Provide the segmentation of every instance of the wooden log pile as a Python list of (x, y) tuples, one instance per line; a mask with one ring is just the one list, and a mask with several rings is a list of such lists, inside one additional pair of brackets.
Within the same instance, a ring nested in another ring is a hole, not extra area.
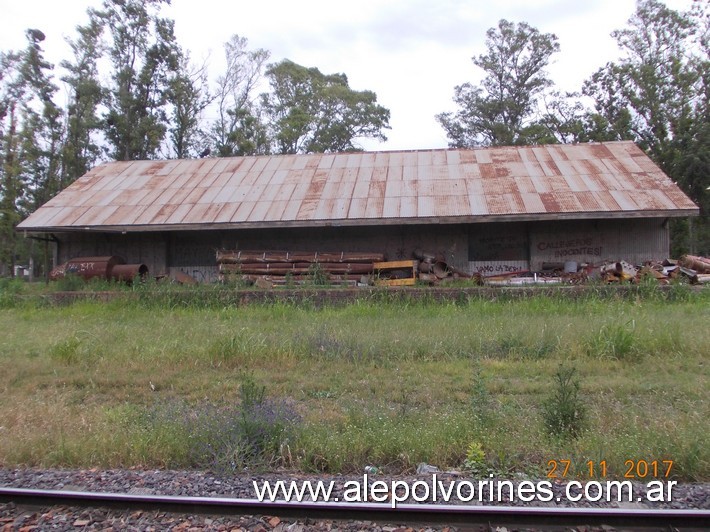
[(372, 274), (375, 262), (383, 262), (384, 254), (373, 252), (310, 252), (231, 250), (218, 250), (216, 255), (221, 281), (227, 282), (240, 280), (252, 284), (261, 279), (259, 285), (263, 287), (268, 283), (272, 285), (303, 284), (310, 282), (317, 284), (328, 284), (332, 283), (354, 285), (364, 276)]

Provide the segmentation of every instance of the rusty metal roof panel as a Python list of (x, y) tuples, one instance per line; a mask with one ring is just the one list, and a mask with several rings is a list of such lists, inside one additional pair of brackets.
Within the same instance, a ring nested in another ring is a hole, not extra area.
[(636, 191), (634, 194), (634, 200), (642, 209), (657, 210), (663, 210), (671, 208), (673, 204), (668, 197), (661, 193), (656, 194), (659, 191)]
[(697, 208), (691, 200), (677, 187), (670, 188), (665, 188), (661, 191), (672, 201), (676, 209), (690, 209)]
[(367, 197), (367, 203), (365, 211), (365, 219), (378, 219), (383, 218), (384, 204), (384, 197)]
[(406, 181), (410, 181), (418, 179), (419, 173), (419, 168), (416, 166), (403, 166), (403, 173), (402, 178)]
[[(386, 169), (386, 180), (390, 182), (395, 181), (402, 181), (403, 177), (404, 168), (400, 165), (396, 166), (391, 166)], [(373, 177), (375, 176), (373, 173)]]
[(118, 206), (104, 206), (98, 207), (90, 207), (74, 222), (78, 225), (92, 226), (99, 225), (111, 216), (118, 208)]
[(298, 213), (301, 205), (300, 201), (293, 200), (289, 200), (282, 215), (281, 216), (280, 221), (293, 221), (297, 219)]
[(242, 222), (246, 222), (252, 210), (254, 209), (256, 202), (250, 201), (244, 201), (237, 204), (238, 206), (232, 217), (230, 221), (235, 223)]
[(545, 207), (541, 199), (539, 194), (532, 192), (528, 193), (524, 192), (520, 194), (526, 213), (545, 213), (546, 211)]
[[(467, 195), (455, 195), (451, 196), (445, 196), (438, 200), (439, 204), (437, 209), (444, 213), (443, 216), (451, 217), (464, 216), (468, 215), (470, 212), (470, 207), (469, 200)], [(438, 214), (439, 217), (442, 214)]]
[(316, 198), (306, 198), (300, 202), (298, 210), (295, 219), (298, 220), (309, 220), (316, 219), (316, 214), (318, 206), (319, 200)]
[[(155, 204), (148, 206), (135, 218), (134, 223), (138, 225), (148, 224), (152, 222), (161, 214), (160, 220), (165, 221), (169, 215), (177, 208), (177, 205), (165, 206)], [(165, 214), (167, 210), (169, 210), (169, 214)]]
[[(247, 217), (247, 221), (259, 221), (263, 220), (270, 207), (271, 202), (263, 201), (256, 201), (254, 207)], [(194, 223), (199, 223), (198, 221)]]
[(341, 180), (347, 182), (353, 182), (353, 183), (357, 182), (358, 176), (358, 168), (347, 168), (343, 170), (343, 174)]
[(135, 220), (146, 208), (146, 206), (118, 206), (117, 209), (102, 223), (109, 225), (117, 225), (128, 219), (128, 223), (133, 224)]
[(335, 155), (331, 168), (334, 169), (344, 169), (348, 167), (348, 161), (352, 159), (352, 164), (356, 165), (359, 161), (359, 157), (355, 157), (350, 154), (342, 153)]
[(50, 221), (64, 212), (64, 207), (59, 207), (45, 206), (40, 209), (36, 211), (32, 215), (33, 223), (40, 227), (44, 226), (48, 226)]
[(222, 207), (217, 215), (214, 220), (214, 223), (230, 223), (240, 204), (234, 203), (221, 203)]
[(165, 223), (172, 213), (177, 209), (177, 205), (166, 205), (162, 206), (156, 205), (151, 205), (141, 212), (134, 223), (139, 224), (146, 224)]
[(592, 194), (597, 202), (600, 206), (600, 212), (612, 212), (624, 210), (622, 208), (616, 200), (608, 190), (602, 190), (600, 191), (593, 191)]
[(274, 201), (286, 201), (290, 200), (296, 187), (296, 185), (292, 183), (284, 183), (279, 186), (274, 188), (278, 189), (273, 197)]
[(529, 176), (519, 176), (514, 178), (514, 185), (517, 190), (522, 194), (533, 194), (537, 192), (531, 179)]
[(95, 167), (21, 223), (18, 229), (54, 231), (108, 227), (114, 230), (130, 230), (134, 226), (158, 230), (205, 224), (266, 224), (287, 221), (303, 225), (328, 223), (334, 221), (376, 224), (378, 220), (407, 221), (432, 217), (471, 219), (476, 216), (521, 215), (548, 217), (564, 213), (567, 217), (622, 216), (631, 211), (637, 216), (680, 216), (697, 213), (697, 208), (677, 186), (631, 141), (598, 144), (434, 150), (214, 158), (187, 160), (113, 162)]
[(580, 192), (574, 195), (579, 204), (582, 211), (585, 212), (594, 212), (602, 210), (602, 205), (597, 201), (597, 197), (595, 195), (592, 191), (583, 191), (585, 192)]
[[(167, 219), (166, 222), (168, 224), (181, 224), (188, 214), (190, 210), (194, 207), (194, 204), (184, 203), (179, 205)], [(189, 223), (187, 220), (185, 223)]]
[(524, 204), (519, 193), (504, 193), (502, 194), (496, 194), (486, 195), (486, 201), (488, 209), (491, 214), (506, 215), (515, 214), (524, 212)]
[(482, 194), (469, 194), (469, 204), (471, 208), (471, 212), (473, 216), (480, 215), (486, 215), (490, 214), (486, 200), (486, 196)]
[[(301, 201), (305, 199), (311, 192), (311, 182), (305, 182), (303, 183), (293, 184), (294, 188), (290, 196), (290, 200), (295, 201)], [(310, 194), (314, 197), (318, 196), (317, 192)]]
[(262, 196), (264, 195), (267, 188), (265, 185), (254, 185), (249, 187), (248, 191), (244, 197), (244, 200), (249, 201), (262, 201)]
[(288, 204), (288, 200), (275, 200), (270, 202), (268, 210), (264, 216), (274, 220), (282, 220), (283, 215), (286, 209)]
[(637, 210), (639, 206), (634, 200), (633, 196), (628, 193), (624, 191), (617, 190), (613, 190), (609, 192), (619, 205), (623, 211), (630, 211)]

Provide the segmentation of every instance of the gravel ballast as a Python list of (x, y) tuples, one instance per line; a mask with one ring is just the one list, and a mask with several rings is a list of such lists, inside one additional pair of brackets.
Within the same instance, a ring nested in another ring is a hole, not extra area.
[[(363, 482), (363, 475), (322, 476), (287, 473), (218, 475), (207, 472), (129, 469), (114, 470), (0, 469), (0, 486), (5, 487), (56, 490), (125, 493), (140, 495), (162, 495), (256, 499), (253, 482), (303, 480), (334, 482), (333, 495), (341, 499), (349, 481)], [(18, 507), (13, 504), (1, 504), (0, 509), (0, 531), (19, 530), (154, 530), (272, 530), (296, 532), (302, 530), (406, 530), (397, 524), (384, 524), (365, 521), (331, 521), (291, 520), (270, 516), (192, 516), (155, 512), (124, 512), (112, 510), (60, 507), (32, 509)], [(649, 502), (645, 499), (646, 483), (633, 482), (634, 494), (640, 495), (643, 501), (606, 503), (603, 498), (597, 502), (582, 500), (575, 502), (565, 500), (563, 483), (552, 483), (552, 490), (558, 502), (526, 502), (518, 499), (501, 503), (507, 506), (551, 506), (628, 508), (701, 509), (710, 510), (710, 484), (678, 484), (673, 487), (673, 499), (667, 502)], [(382, 481), (388, 484), (395, 480), (407, 481), (411, 486), (415, 481), (431, 482), (431, 475), (406, 476), (369, 475), (369, 482)], [(444, 483), (469, 481), (477, 484), (479, 479), (454, 474), (440, 473), (436, 477)], [(485, 499), (481, 502), (476, 499), (469, 504), (499, 504)], [(425, 527), (417, 530), (445, 530), (449, 527)], [(538, 480), (517, 478), (513, 482), (516, 487), (522, 482)], [(411, 497), (408, 503), (416, 503)]]

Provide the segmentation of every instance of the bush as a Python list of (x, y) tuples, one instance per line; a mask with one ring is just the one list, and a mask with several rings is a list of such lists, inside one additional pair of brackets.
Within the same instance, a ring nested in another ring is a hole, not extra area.
[(566, 438), (577, 438), (583, 431), (586, 420), (586, 410), (579, 397), (580, 382), (575, 377), (576, 369), (560, 367), (555, 375), (554, 388), (553, 394), (543, 408), (543, 416), (546, 429), (551, 435)]
[(265, 387), (257, 384), (251, 376), (245, 376), (240, 387), (240, 405), (221, 405), (206, 403), (193, 407), (180, 403), (171, 402), (157, 405), (145, 417), (148, 431), (158, 434), (180, 434), (187, 439), (186, 458), (190, 466), (209, 469), (222, 473), (232, 472), (246, 468), (273, 467), (282, 461), (282, 448), (288, 445), (289, 437), (300, 421), (300, 417), (287, 402), (267, 399), (265, 395)]

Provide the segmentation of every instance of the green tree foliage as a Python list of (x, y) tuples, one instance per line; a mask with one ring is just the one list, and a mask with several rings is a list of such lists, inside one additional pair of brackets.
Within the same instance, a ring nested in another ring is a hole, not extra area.
[(0, 141), (2, 145), (2, 159), (0, 189), (0, 270), (13, 272), (15, 256), (16, 240), (14, 229), (20, 218), (17, 201), (21, 193), (22, 187), (20, 180), (20, 167), (18, 154), (20, 142), (20, 138), (18, 130), (19, 118), (19, 111), (18, 107), (23, 91), (23, 85), (19, 67), (21, 60), (20, 54), (10, 52), (0, 54), (0, 79), (2, 83), (0, 97)]
[(288, 60), (270, 65), (266, 72), (272, 92), (262, 95), (262, 104), (267, 117), (276, 151), (281, 154), (348, 151), (357, 151), (361, 149), (357, 143), (357, 138), (372, 138), (386, 140), (383, 130), (389, 128), (390, 111), (378, 104), (376, 94), (370, 91), (357, 91), (350, 88), (345, 74), (324, 75), (316, 68), (307, 68)]
[(218, 110), (218, 117), (211, 130), (212, 143), (218, 156), (235, 156), (265, 154), (269, 152), (270, 147), (266, 127), (261, 118), (261, 114), (255, 103), (255, 92), (262, 80), (265, 66), (270, 56), (269, 52), (263, 49), (249, 50), (247, 38), (234, 35), (225, 45), (225, 53), (227, 65), (226, 71), (217, 81), (216, 103)]
[(87, 25), (76, 27), (77, 37), (73, 40), (68, 40), (73, 56), (72, 60), (61, 61), (61, 65), (67, 73), (61, 79), (67, 84), (69, 91), (69, 100), (67, 109), (66, 138), (62, 153), (62, 174), (61, 187), (66, 186), (87, 172), (95, 163), (102, 154), (97, 137), (101, 127), (101, 121), (97, 113), (104, 94), (100, 83), (97, 64), (103, 52), (101, 37), (103, 29), (95, 17)]
[(674, 255), (689, 251), (710, 255), (710, 223), (707, 216), (710, 206), (710, 139), (708, 105), (710, 62), (708, 52), (708, 3), (696, 2), (693, 12), (683, 13), (670, 9), (657, 0), (641, 0), (627, 27), (612, 33), (623, 53), (622, 58), (603, 67), (584, 84), (584, 93), (593, 98), (600, 124), (609, 136), (617, 138), (631, 138), (647, 151), (654, 160), (701, 207), (701, 219), (694, 221), (695, 233), (685, 220), (673, 226)]
[(202, 129), (201, 124), (202, 114), (211, 102), (212, 98), (209, 93), (206, 66), (195, 67), (190, 64), (189, 55), (185, 54), (180, 60), (179, 69), (170, 82), (167, 97), (171, 107), (168, 133), (171, 152), (172, 156), (179, 159), (193, 157), (201, 152), (205, 139), (205, 134)]
[(554, 137), (550, 137), (549, 129), (539, 121), (538, 98), (552, 83), (545, 71), (551, 56), (560, 49), (555, 34), (544, 34), (524, 22), (518, 24), (501, 19), (497, 27), (488, 30), (486, 41), (487, 53), (474, 57), (472, 62), (487, 74), (479, 86), (468, 83), (455, 87), (454, 101), (459, 109), (454, 113), (440, 113), (436, 118), (446, 131), (451, 147), (468, 147), (486, 145), (506, 145), (537, 144), (557, 141)]
[(101, 10), (89, 10), (91, 19), (104, 27), (110, 36), (107, 51), (112, 66), (111, 84), (107, 89), (104, 104), (107, 108), (104, 132), (111, 146), (110, 155), (116, 160), (150, 159), (157, 155), (168, 129), (167, 108), (173, 74), (179, 68), (181, 53), (174, 34), (174, 20), (159, 17), (160, 6), (170, 4), (169, 0), (104, 0)]
[(18, 239), (14, 230), (21, 218), (52, 197), (60, 188), (60, 158), (63, 135), (62, 110), (52, 101), (57, 89), (52, 82), (50, 72), (53, 67), (44, 58), (43, 50), (40, 44), (46, 37), (40, 30), (32, 29), (26, 32), (28, 46), (20, 52), (0, 53), (0, 144), (2, 152), (2, 164), (0, 168), (0, 264), (12, 274), (18, 251)]

